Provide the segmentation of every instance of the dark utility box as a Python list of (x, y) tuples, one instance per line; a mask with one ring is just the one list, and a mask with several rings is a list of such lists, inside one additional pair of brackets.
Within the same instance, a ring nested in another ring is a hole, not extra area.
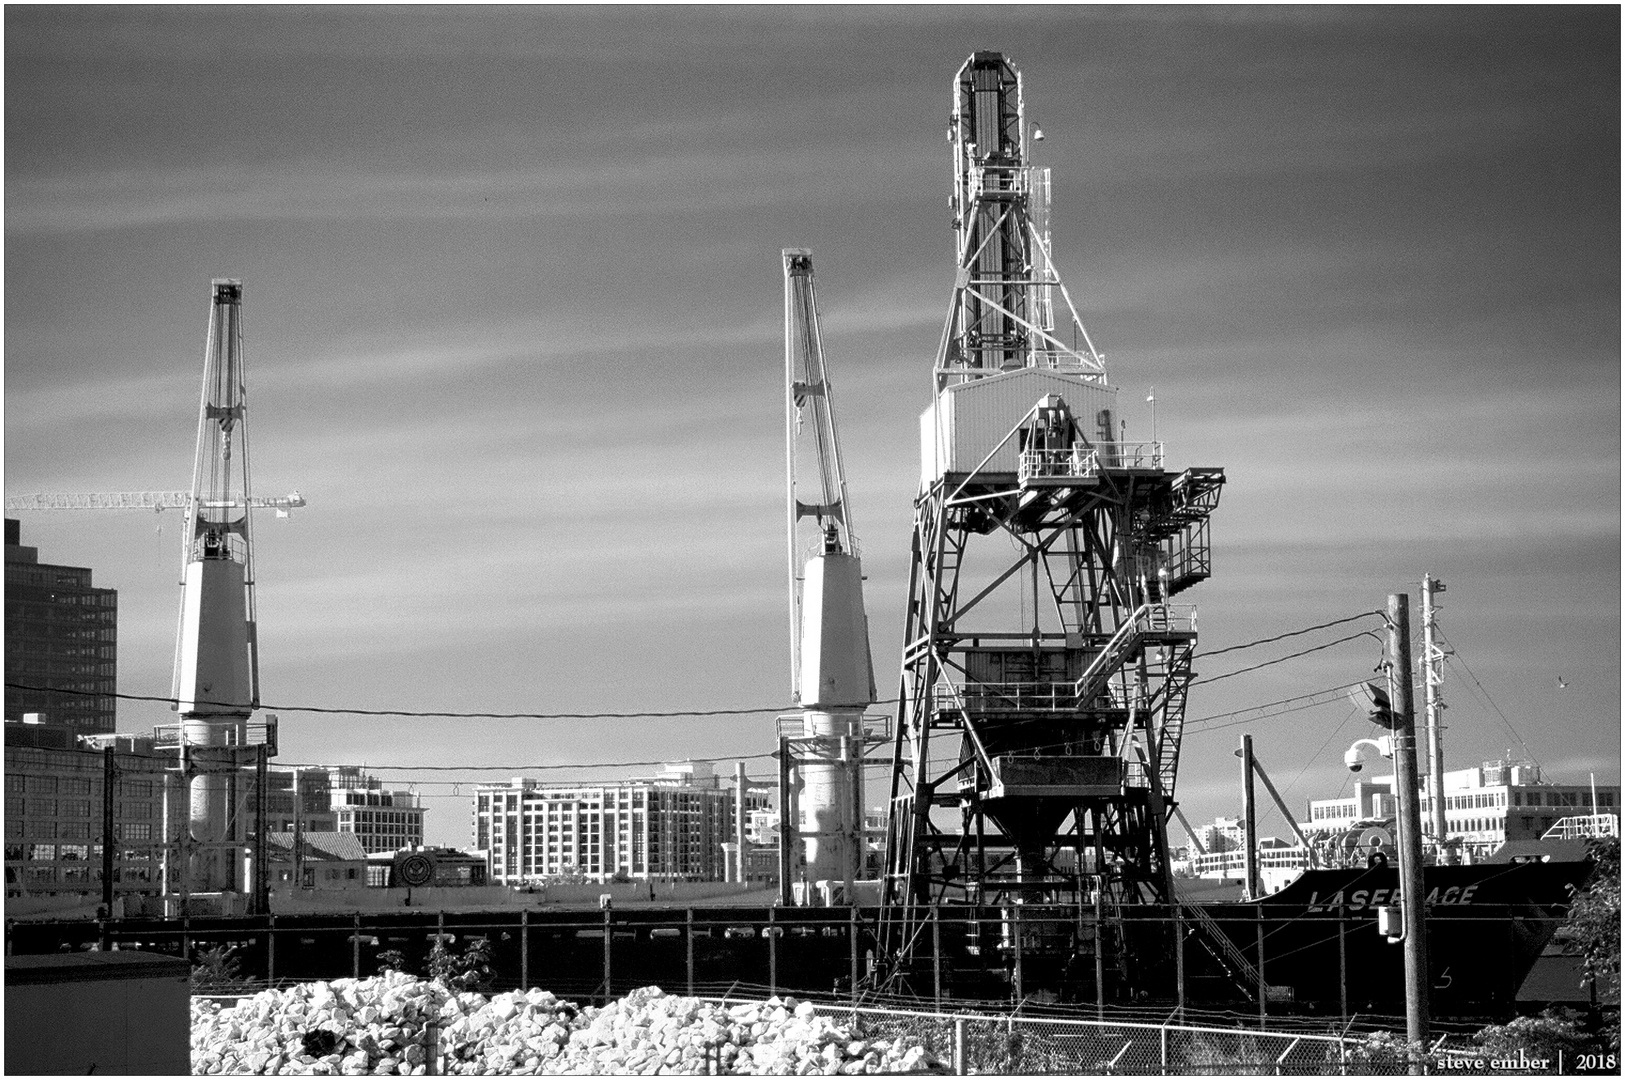
[(190, 965), (180, 958), (136, 951), (95, 951), (6, 957), (4, 993), (4, 1067), (7, 1075), (48, 1074), (88, 1074), (190, 1075)]

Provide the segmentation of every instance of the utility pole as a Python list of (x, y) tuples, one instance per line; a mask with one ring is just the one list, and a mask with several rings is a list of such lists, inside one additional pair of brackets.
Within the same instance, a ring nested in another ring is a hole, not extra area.
[(1254, 784), (1254, 763), (1251, 734), (1242, 734), (1238, 756), (1242, 759), (1243, 777), (1243, 846), (1247, 899), (1256, 901), (1262, 893), (1258, 862), (1255, 789)]
[(1421, 592), (1423, 644), (1422, 662), (1424, 693), (1429, 749), (1429, 807), (1433, 838), (1442, 857), (1447, 839), (1443, 784), (1443, 774), (1442, 713), (1445, 707), (1441, 697), (1444, 652), (1437, 644), (1435, 594), (1446, 591), (1444, 583), (1424, 573)]
[[(1427, 957), (1416, 740), (1411, 669), (1408, 595), (1390, 594), (1387, 609), (1387, 662), (1393, 708), (1393, 756), (1397, 797), (1406, 1002), (1407, 1038), (1413, 1049), (1419, 1045), (1425, 1050), (1429, 1035), (1429, 970)], [(1420, 1075), (1424, 1069), (1420, 1058), (1411, 1060), (1410, 1073)]]

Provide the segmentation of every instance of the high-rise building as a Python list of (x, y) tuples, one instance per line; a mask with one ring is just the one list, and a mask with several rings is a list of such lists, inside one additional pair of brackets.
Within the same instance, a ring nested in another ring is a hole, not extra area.
[[(476, 788), (473, 847), (489, 852), (491, 882), (509, 884), (543, 877), (576, 876), (602, 883), (618, 876), (643, 880), (725, 881), (727, 866), (723, 845), (733, 841), (735, 791), (723, 787), (708, 762), (669, 763), (660, 777), (581, 783), (543, 783), (525, 778)], [(768, 807), (769, 797), (747, 789), (746, 812)]]
[(37, 548), (21, 546), (19, 520), (5, 518), (5, 719), (12, 722), (32, 713), (47, 723), (63, 724), (85, 735), (115, 731), (117, 632), (117, 594), (115, 589), (93, 587), (91, 569), (40, 563)]

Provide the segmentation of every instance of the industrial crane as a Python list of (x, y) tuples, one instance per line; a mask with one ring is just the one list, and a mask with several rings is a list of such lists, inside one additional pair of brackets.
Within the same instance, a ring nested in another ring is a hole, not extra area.
[[(933, 366), (933, 399), (921, 418), (922, 469), (915, 518), (892, 772), (877, 985), (930, 978), (926, 930), (944, 905), (963, 905), (979, 927), (966, 980), (1004, 986), (1017, 1000), (1034, 987), (1063, 984), (1093, 966), (1097, 991), (1111, 997), (1147, 985), (1157, 965), (1124, 962), (1122, 910), (1173, 902), (1166, 844), (1196, 638), (1194, 609), (1167, 603), (1170, 597), (1209, 576), (1208, 519), (1225, 478), (1219, 468), (1164, 472), (1162, 444), (1127, 441), (1105, 369), (1056, 273), (1049, 239), (1049, 170), (1034, 166), (1019, 73), (1001, 53), (977, 52), (955, 75), (949, 135), (953, 159), (957, 271), (949, 315)], [(1070, 313), (1070, 327), (1055, 329), (1057, 293)], [(1172, 954), (1170, 936), (1136, 955)]]
[[(255, 508), (274, 509), (280, 517), (307, 503), (298, 491), (279, 497), (256, 497), (251, 491), (241, 313), (242, 283), (234, 279), (213, 279), (192, 485), (188, 491), (18, 495), (5, 498), (5, 510), (183, 510), (180, 604), (171, 695), (180, 722), (157, 728), (158, 741), (177, 750), (187, 812), (171, 850), (170, 822), (166, 819), (164, 893), (179, 893), (183, 909), (191, 893), (226, 893), (238, 887), (239, 856), (247, 843), (247, 829), (237, 813), (239, 777), (245, 764), (256, 763), (263, 796), (265, 760), (276, 753), (274, 717), (256, 725), (250, 721), (259, 704), (257, 634), (251, 512)], [(259, 850), (254, 864), (263, 871), (264, 851)]]
[[(122, 510), (149, 509), (159, 512), (169, 509), (187, 509), (192, 503), (192, 493), (184, 491), (91, 493), (41, 493), (7, 496), (3, 507), (8, 511), (98, 510)], [(284, 512), (306, 506), (306, 501), (300, 492), (294, 491), (283, 497), (252, 497), (246, 504), (252, 507), (274, 509)], [(207, 504), (205, 508), (240, 507), (242, 502)]]
[(866, 730), (865, 709), (876, 700), (857, 540), (854, 536), (818, 317), (811, 253), (803, 248), (782, 251), (785, 292), (786, 431), (792, 696), (801, 711), (779, 717), (781, 900), (792, 903), (792, 882), (801, 879), (801, 903), (832, 902), (835, 883), (842, 885), (842, 902), (852, 903), (852, 880), (862, 875), (864, 850), (862, 771), (864, 751), (885, 737)]
[(235, 887), (237, 852), (244, 832), (233, 812), (242, 751), (251, 746), (249, 720), (259, 705), (257, 627), (254, 587), (249, 448), (246, 425), (246, 381), (242, 348), (241, 281), (216, 278), (211, 284), (211, 300), (192, 484), (183, 532), (182, 586), (172, 693), (180, 719), (174, 733), (182, 774), (188, 782), (188, 823), (181, 831), (182, 892), (221, 892)]

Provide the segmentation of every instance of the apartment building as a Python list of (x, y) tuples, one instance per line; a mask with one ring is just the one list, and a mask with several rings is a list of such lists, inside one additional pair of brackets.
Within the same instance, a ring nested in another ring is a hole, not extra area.
[[(735, 791), (724, 787), (707, 762), (667, 764), (659, 777), (582, 783), (545, 783), (526, 778), (476, 788), (473, 847), (488, 852), (491, 882), (508, 884), (549, 877), (574, 877), (601, 882), (620, 877), (646, 880), (725, 881), (727, 866), (723, 845), (733, 842)], [(747, 790), (747, 813), (767, 807), (769, 797)]]

